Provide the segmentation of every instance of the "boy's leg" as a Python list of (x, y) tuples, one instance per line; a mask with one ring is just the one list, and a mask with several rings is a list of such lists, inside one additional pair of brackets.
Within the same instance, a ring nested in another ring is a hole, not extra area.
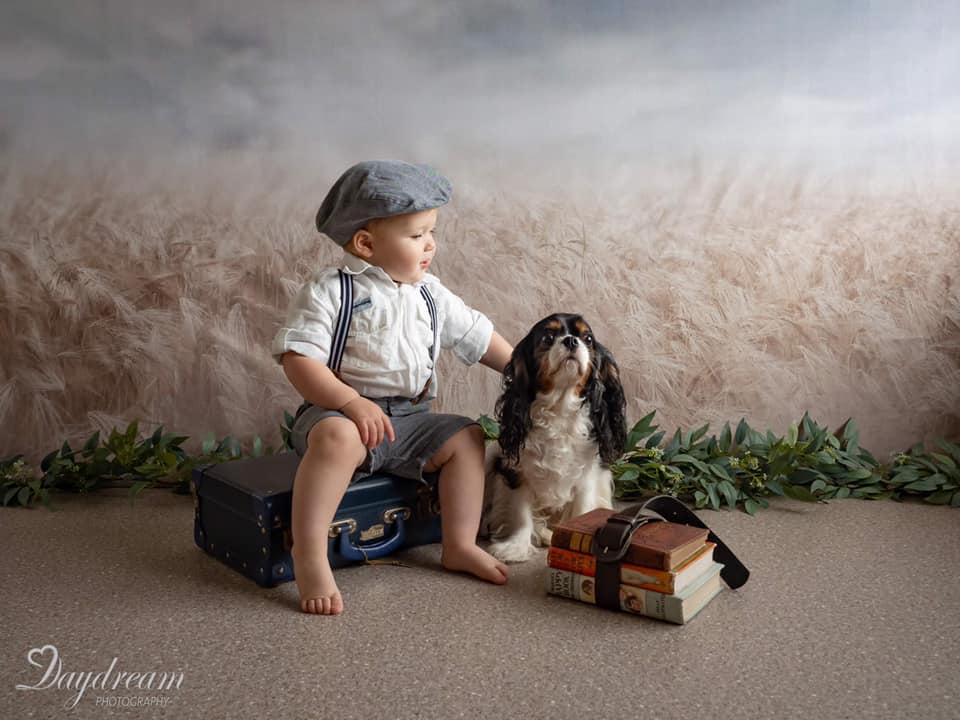
[(425, 472), (440, 470), (439, 492), (442, 528), (442, 564), (446, 569), (469, 572), (483, 579), (499, 584), (507, 582), (507, 567), (477, 546), (476, 540), (483, 508), (484, 484), (484, 434), (480, 426), (474, 425), (463, 429), (448, 439), (424, 467)]
[(348, 418), (328, 417), (316, 423), (309, 433), (306, 450), (296, 473), (293, 492), (291, 525), (293, 540), (292, 552), (296, 582), (299, 590), (301, 610), (308, 613), (327, 614), (339, 614), (343, 609), (342, 599), (333, 577), (327, 556), (328, 532), (329, 526), (356, 469), (366, 458), (366, 449), (361, 442), (356, 425)]

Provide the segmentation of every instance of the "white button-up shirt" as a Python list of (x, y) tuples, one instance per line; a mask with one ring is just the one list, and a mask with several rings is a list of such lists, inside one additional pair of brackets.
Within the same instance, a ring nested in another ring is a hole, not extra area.
[[(416, 398), (434, 373), (430, 352), (433, 336), (427, 304), (420, 292), (420, 285), (425, 284), (433, 298), (437, 309), (438, 336), (441, 348), (450, 348), (464, 364), (474, 364), (487, 352), (493, 332), (492, 322), (483, 314), (469, 307), (428, 272), (420, 283), (397, 285), (384, 270), (346, 252), (343, 270), (354, 277), (353, 314), (340, 369), (341, 379), (367, 398), (396, 397)], [(341, 303), (339, 275), (335, 267), (316, 272), (291, 301), (285, 321), (273, 340), (271, 351), (278, 363), (283, 352), (292, 351), (327, 364)], [(436, 397), (437, 381), (435, 377), (426, 398)]]

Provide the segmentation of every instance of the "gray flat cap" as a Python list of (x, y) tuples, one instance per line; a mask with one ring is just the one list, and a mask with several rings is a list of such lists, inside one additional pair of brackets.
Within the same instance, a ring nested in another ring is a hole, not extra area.
[(346, 245), (357, 231), (363, 227), (369, 220), (432, 209), (447, 204), (453, 191), (449, 181), (428, 165), (391, 160), (376, 160), (358, 163), (344, 172), (332, 187), (321, 204), (316, 219), (317, 228), (340, 246)]

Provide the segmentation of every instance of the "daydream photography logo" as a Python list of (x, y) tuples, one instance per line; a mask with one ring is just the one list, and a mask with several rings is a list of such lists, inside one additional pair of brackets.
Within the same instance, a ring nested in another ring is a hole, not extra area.
[(64, 703), (64, 708), (73, 709), (89, 691), (92, 697), (96, 693), (96, 705), (106, 707), (167, 707), (172, 701), (172, 696), (166, 693), (179, 689), (183, 681), (182, 672), (130, 671), (118, 668), (118, 658), (114, 657), (108, 668), (101, 670), (64, 671), (63, 662), (56, 646), (48, 644), (31, 650), (27, 653), (27, 663), (43, 672), (35, 684), (17, 684), (15, 689), (25, 691), (67, 691), (71, 693)]

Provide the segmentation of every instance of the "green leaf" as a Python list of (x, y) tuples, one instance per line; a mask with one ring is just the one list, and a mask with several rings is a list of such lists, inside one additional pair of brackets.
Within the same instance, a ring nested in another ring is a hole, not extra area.
[(713, 509), (718, 511), (720, 508), (720, 502), (718, 493), (716, 485), (712, 483), (706, 485), (706, 488), (710, 503)]
[(703, 473), (709, 473), (709, 470), (705, 463), (688, 454), (682, 453), (676, 455), (671, 458), (671, 463), (686, 463), (694, 466), (698, 470)]
[(787, 444), (792, 447), (796, 445), (798, 440), (798, 426), (794, 423), (789, 427), (786, 439)]
[(709, 428), (709, 424), (705, 424), (700, 428), (694, 431), (691, 435), (690, 440), (690, 444), (694, 444), (698, 442), (706, 433)]
[(930, 492), (936, 490), (939, 486), (941, 476), (931, 476), (931, 477), (908, 484), (903, 488), (906, 490), (925, 492)]
[(790, 483), (797, 485), (806, 485), (818, 480), (822, 482), (823, 474), (815, 470), (807, 468), (801, 468), (789, 473), (785, 473)]
[(261, 457), (263, 454), (263, 443), (260, 437), (256, 436), (254, 439), (252, 447), (252, 453), (253, 457)]
[(3, 501), (3, 506), (7, 506), (18, 493), (22, 489), (18, 486), (14, 486), (7, 491), (4, 496)]
[(621, 482), (628, 482), (633, 481), (639, 478), (640, 474), (639, 470), (635, 469), (628, 469), (621, 474), (618, 479)]
[(681, 431), (678, 427), (671, 441), (668, 445), (664, 450), (665, 453), (669, 453), (675, 450), (680, 447), (682, 439)]
[(814, 456), (818, 463), (825, 465), (832, 465), (836, 463), (836, 459), (828, 453), (823, 451), (819, 451), (821, 452), (816, 452)]
[(944, 505), (950, 502), (951, 497), (954, 495), (954, 491), (950, 490), (942, 490), (932, 494), (929, 496), (924, 498), (924, 501), (930, 504), (940, 505)]
[(201, 451), (203, 455), (208, 455), (212, 454), (217, 445), (214, 433), (210, 432), (205, 437), (203, 441)]
[(665, 435), (665, 431), (659, 431), (649, 438), (645, 445), (646, 449), (650, 449), (659, 445)]
[(628, 434), (625, 446), (625, 450), (633, 450), (643, 438), (648, 436), (657, 426), (650, 426), (656, 413), (655, 409), (636, 423)]
[(149, 481), (138, 481), (131, 486), (129, 495), (131, 503), (142, 493), (144, 489), (151, 486), (153, 483)]
[(725, 480), (731, 482), (732, 478), (726, 467), (717, 463), (710, 463), (707, 467), (710, 472), (721, 481)]
[(810, 486), (811, 493), (815, 493), (823, 490), (827, 487), (827, 483), (821, 479), (816, 479)]
[(952, 470), (956, 470), (957, 466), (951, 458), (945, 455), (937, 453), (931, 453), (931, 457), (932, 457), (948, 468)]
[(735, 509), (738, 497), (738, 491), (730, 481), (726, 480), (722, 480), (717, 484), (720, 491), (724, 496), (730, 509)]
[(729, 422), (725, 422), (720, 436), (719, 445), (721, 450), (725, 453), (729, 452), (732, 438), (731, 434), (731, 430)]
[(487, 440), (496, 440), (499, 436), (500, 431), (499, 424), (492, 418), (486, 415), (480, 415), (479, 422)]
[(84, 444), (83, 451), (84, 453), (88, 453), (93, 452), (96, 447), (98, 446), (100, 433), (98, 429)]
[(744, 508), (746, 512), (750, 515), (755, 515), (760, 506), (755, 500), (751, 499), (747, 499), (744, 503)]
[(788, 483), (784, 483), (782, 487), (785, 496), (790, 497), (790, 498), (807, 502), (816, 502), (816, 496), (812, 495), (809, 489), (803, 486), (798, 486)]
[(17, 494), (17, 500), (19, 504), (23, 506), (28, 506), (31, 495), (31, 490), (27, 487), (21, 487)]
[(749, 426), (742, 417), (737, 427), (735, 437), (735, 441), (738, 446), (742, 444), (747, 435), (750, 430)]
[(960, 446), (944, 439), (941, 438), (937, 440), (938, 446), (949, 453), (955, 461), (960, 462)]
[(708, 498), (707, 494), (699, 490), (694, 491), (695, 507), (698, 509), (705, 507), (708, 501)]
[(764, 487), (774, 494), (779, 496), (783, 496), (785, 495), (781, 481), (777, 479), (773, 478), (774, 479), (769, 479), (764, 483)]

